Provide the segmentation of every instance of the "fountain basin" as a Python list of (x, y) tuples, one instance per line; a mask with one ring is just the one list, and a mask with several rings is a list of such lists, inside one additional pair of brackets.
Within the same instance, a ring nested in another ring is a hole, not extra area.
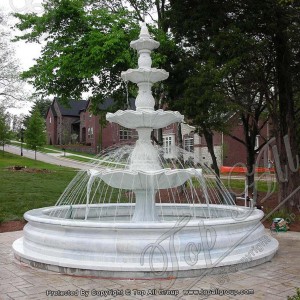
[[(69, 209), (70, 206), (42, 208), (29, 211), (24, 216), (28, 223), (24, 229), (24, 236), (13, 243), (15, 257), (20, 261), (42, 269), (68, 274), (123, 278), (159, 278), (172, 276), (181, 277), (198, 276), (204, 272), (218, 273), (221, 268), (241, 269), (256, 265), (271, 260), (278, 248), (278, 242), (266, 234), (264, 227), (260, 221), (264, 214), (259, 210), (255, 209), (251, 211), (247, 208), (224, 205), (210, 205), (210, 209), (206, 205), (176, 204), (156, 204), (157, 213), (165, 219), (161, 222), (131, 222), (129, 218), (130, 213), (134, 208), (134, 204), (118, 204), (118, 211), (116, 215), (116, 204), (92, 205), (89, 211), (88, 220), (84, 220), (85, 210), (85, 205), (73, 206), (77, 218), (64, 219), (51, 216), (54, 210)], [(206, 218), (209, 209), (219, 212), (215, 218)], [(100, 221), (98, 217), (99, 210), (107, 210)], [(176, 211), (180, 211), (180, 216), (176, 215)]]

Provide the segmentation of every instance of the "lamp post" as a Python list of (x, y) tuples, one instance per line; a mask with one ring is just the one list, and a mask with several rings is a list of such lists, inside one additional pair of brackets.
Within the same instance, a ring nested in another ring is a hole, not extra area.
[(24, 134), (24, 128), (21, 128), (21, 156), (23, 156), (23, 148)]

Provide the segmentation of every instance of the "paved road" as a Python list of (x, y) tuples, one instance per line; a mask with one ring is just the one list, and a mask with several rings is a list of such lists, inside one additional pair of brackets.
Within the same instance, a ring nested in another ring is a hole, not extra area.
[[(56, 155), (37, 152), (37, 160), (52, 164), (73, 168), (80, 170), (85, 170), (90, 168), (89, 164), (82, 162), (80, 162), (69, 159), (62, 157)], [(18, 155), (20, 155), (20, 147), (10, 145), (6, 145), (5, 147), (5, 151)], [(34, 159), (35, 155), (34, 151), (25, 149), (23, 149), (23, 156), (29, 158)]]

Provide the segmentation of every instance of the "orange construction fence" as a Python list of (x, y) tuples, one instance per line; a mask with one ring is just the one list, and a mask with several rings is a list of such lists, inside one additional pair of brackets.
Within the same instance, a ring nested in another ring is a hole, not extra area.
[[(220, 167), (220, 171), (223, 175), (223, 173), (240, 173), (245, 174), (247, 173), (247, 169), (246, 167), (236, 166), (232, 167), (228, 166), (222, 166)], [(255, 170), (256, 174), (257, 173), (274, 172), (275, 170), (274, 168), (270, 168), (259, 167), (255, 168)]]

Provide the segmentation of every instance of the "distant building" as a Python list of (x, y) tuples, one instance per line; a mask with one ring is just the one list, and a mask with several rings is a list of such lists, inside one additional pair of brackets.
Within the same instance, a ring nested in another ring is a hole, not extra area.
[[(104, 149), (124, 143), (131, 144), (135, 142), (137, 138), (137, 131), (125, 128), (115, 123), (107, 123), (105, 117), (106, 113), (114, 103), (112, 99), (107, 99), (104, 103), (99, 105), (99, 110), (103, 112), (102, 116), (95, 116), (90, 111), (90, 102), (85, 100), (77, 101), (70, 101), (68, 107), (61, 104), (58, 99), (54, 99), (48, 111), (46, 119), (47, 137), (47, 144), (60, 145), (66, 148), (71, 147), (75, 150), (84, 152), (97, 153)], [(219, 166), (232, 166), (238, 163), (246, 164), (247, 155), (245, 147), (240, 143), (229, 136), (222, 133), (215, 132), (213, 137), (215, 155)], [(196, 128), (182, 122), (181, 126), (182, 140), (183, 147), (186, 151), (184, 155), (184, 160), (192, 160), (197, 163), (212, 165), (212, 160), (206, 143), (205, 138), (196, 133)], [(178, 146), (178, 127), (176, 123), (163, 128), (163, 146), (165, 158), (173, 158), (177, 156), (176, 144)], [(242, 124), (234, 117), (228, 121), (233, 123), (231, 134), (242, 140), (244, 139), (244, 133)], [(269, 136), (268, 127), (266, 124), (261, 131), (261, 136), (257, 136), (257, 148)], [(134, 99), (130, 99), (131, 108), (135, 110), (134, 103)], [(153, 133), (157, 138), (157, 130)]]
[(79, 101), (70, 101), (69, 108), (63, 105), (55, 98), (48, 110), (46, 118), (47, 142), (48, 144), (59, 145), (63, 145), (71, 143), (73, 137), (78, 136), (75, 140), (78, 138), (80, 131), (80, 115), (81, 111), (85, 109), (88, 102), (83, 100)]
[(62, 105), (58, 99), (54, 99), (48, 110), (46, 118), (47, 144), (60, 145), (66, 148), (71, 145), (75, 150), (94, 153), (99, 153), (101, 150), (111, 146), (125, 142), (132, 143), (136, 140), (136, 131), (124, 128), (114, 123), (107, 123), (105, 119), (105, 113), (113, 104), (113, 99), (107, 99), (104, 103), (99, 105), (99, 110), (103, 112), (103, 117), (93, 115), (90, 111), (90, 101), (81, 100), (79, 101), (70, 101), (68, 106)]

